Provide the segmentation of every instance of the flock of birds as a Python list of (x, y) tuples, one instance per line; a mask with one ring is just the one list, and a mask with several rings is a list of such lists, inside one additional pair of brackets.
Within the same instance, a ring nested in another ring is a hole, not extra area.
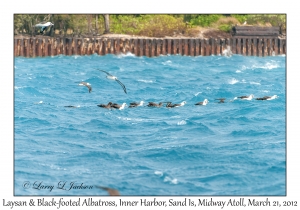
[[(157, 103), (153, 102), (148, 102), (148, 107), (162, 107), (164, 103), (166, 103), (165, 107), (169, 108), (173, 108), (183, 106), (186, 104), (186, 100), (182, 102), (173, 104), (172, 102), (161, 102)], [(126, 103), (120, 104), (110, 102), (107, 104), (99, 104), (96, 106), (108, 109), (120, 109), (118, 110), (124, 109), (127, 104)], [(123, 89), (123, 91), (127, 94), (126, 88), (124, 84), (119, 81), (118, 78), (103, 70), (98, 70), (103, 72), (107, 74), (106, 78), (113, 80), (120, 84), (120, 85)], [(98, 188), (107, 191), (107, 193), (111, 196), (119, 196), (120, 194), (118, 190), (111, 188), (99, 186), (95, 186)], [(39, 23), (34, 26), (40, 28), (40, 33), (42, 34), (45, 30), (48, 27), (53, 25), (55, 25), (50, 22), (46, 22), (48, 23)], [(237, 99), (246, 100), (252, 100), (254, 97), (253, 93), (248, 96), (242, 96), (236, 97), (232, 100), (229, 101), (232, 101)], [(92, 87), (90, 83), (82, 81), (77, 85), (87, 87), (90, 94), (92, 91)], [(257, 100), (272, 100), (278, 97), (277, 95), (272, 95), (274, 96), (266, 96), (258, 98), (254, 98)], [(141, 101), (142, 102), (131, 102), (129, 106), (129, 108), (137, 107), (139, 106), (143, 106), (145, 102)], [(230, 57), (233, 54), (229, 46), (222, 53), (222, 55)], [(194, 104), (197, 106), (204, 106), (208, 104), (208, 99), (205, 99), (202, 101)], [(214, 100), (218, 100), (218, 103), (225, 103), (226, 98), (219, 98)], [(66, 106), (64, 107), (73, 108), (77, 108), (77, 106), (73, 106), (69, 105), (71, 106)], [(272, 55), (275, 54), (273, 51)]]
[[(152, 107), (162, 107), (166, 103), (165, 107), (169, 108), (173, 108), (183, 106), (186, 104), (186, 101), (182, 101), (181, 103), (163, 102), (156, 103), (154, 102), (150, 102), (145, 106)], [(97, 106), (102, 108), (111, 109), (117, 109), (121, 110), (124, 109), (127, 104), (125, 103), (119, 104), (111, 102), (110, 102), (106, 104), (98, 104)], [(122, 87), (124, 92), (127, 94), (126, 88), (124, 84), (120, 82), (118, 78), (115, 76), (111, 74), (106, 71), (98, 69), (98, 70), (103, 72), (107, 75), (106, 78), (116, 81)], [(238, 99), (245, 100), (250, 100), (254, 99), (254, 94), (250, 94), (249, 96), (245, 95), (237, 97), (236, 97), (232, 100), (228, 100), (231, 102)], [(272, 100), (278, 98), (277, 94), (272, 96), (265, 96), (257, 98), (255, 98), (255, 100)], [(142, 106), (146, 103), (143, 101), (139, 101), (141, 102), (132, 102), (129, 104), (129, 108), (133, 108), (135, 107)], [(92, 87), (90, 83), (82, 81), (77, 85), (87, 87), (90, 94), (92, 91)], [(203, 99), (205, 100), (196, 103), (193, 105), (200, 106), (204, 106), (208, 104), (208, 99)], [(226, 98), (217, 98), (218, 102), (216, 103), (225, 103)], [(67, 108), (78, 108), (78, 106), (76, 106), (68, 105)]]

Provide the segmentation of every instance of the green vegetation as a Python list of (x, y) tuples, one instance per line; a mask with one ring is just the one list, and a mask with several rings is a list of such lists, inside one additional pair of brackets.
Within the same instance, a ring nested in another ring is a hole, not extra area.
[[(246, 20), (248, 25), (273, 26), (280, 26), (284, 33), (286, 29), (286, 15), (282, 14), (228, 14), (229, 15), (221, 14), (174, 14), (170, 15), (156, 14), (135, 14), (125, 15), (127, 14), (115, 15), (109, 15), (110, 33), (136, 35), (154, 37), (160, 37), (178, 35), (185, 35), (190, 36), (195, 35), (195, 31), (201, 28), (211, 28), (227, 32), (230, 32), (232, 26), (239, 24), (243, 24)], [(34, 34), (35, 30), (34, 25), (43, 21), (47, 22), (48, 21), (54, 23), (54, 30), (55, 34), (66, 35), (90, 35), (103, 34), (105, 30), (103, 14), (74, 14), (70, 15), (64, 14), (15, 14), (14, 21), (15, 34)]]

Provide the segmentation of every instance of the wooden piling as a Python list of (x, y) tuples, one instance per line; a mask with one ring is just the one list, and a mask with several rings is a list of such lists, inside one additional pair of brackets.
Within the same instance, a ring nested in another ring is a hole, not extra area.
[(213, 38), (210, 39), (211, 45), (211, 55), (216, 55), (217, 54), (216, 51), (215, 39)]
[(156, 42), (156, 54), (157, 56), (161, 55), (161, 48), (162, 40), (161, 39), (157, 39)]
[(241, 40), (239, 37), (237, 40), (237, 47), (236, 45), (237, 49), (237, 54), (241, 54)]
[(205, 55), (207, 56), (211, 55), (210, 49), (211, 47), (210, 46), (209, 39), (205, 39)]
[(176, 55), (177, 53), (177, 47), (178, 39), (172, 39), (172, 45), (171, 43), (172, 48), (171, 53), (172, 55)]
[(151, 51), (150, 49), (151, 55), (152, 57), (156, 56), (155, 52), (156, 46), (156, 39), (152, 39), (151, 42)]
[(190, 40), (189, 38), (189, 55), (191, 56), (195, 56), (195, 51), (194, 46), (195, 46), (194, 42), (195, 40), (191, 38)]
[(171, 39), (168, 38), (167, 41), (167, 54), (171, 54)]
[(258, 49), (257, 46), (257, 38), (254, 38), (253, 41), (253, 55), (256, 56), (258, 55), (257, 50)]
[(282, 39), (279, 39), (279, 48), (278, 52), (279, 56), (281, 54), (283, 54), (283, 43)]
[(244, 37), (242, 40), (243, 43), (241, 44), (243, 45), (242, 48), (242, 53), (245, 57), (246, 55), (246, 40)]
[(286, 55), (286, 39), (282, 40), (283, 42), (283, 52), (282, 53)]
[(26, 44), (25, 42), (26, 48), (26, 56), (25, 54), (26, 57), (30, 57), (30, 52), (31, 46), (30, 39), (26, 39)]
[(258, 56), (261, 57), (262, 57), (262, 40), (260, 37), (258, 40)]
[(200, 50), (201, 56), (205, 56), (205, 44), (204, 39), (201, 39), (200, 41), (201, 47), (200, 45)]
[(166, 51), (166, 41), (164, 38), (162, 41), (162, 55), (166, 55), (167, 54)]
[(199, 56), (200, 50), (200, 43), (198, 38), (196, 39), (195, 40), (195, 56)]
[(33, 58), (36, 57), (36, 38), (33, 38), (31, 39), (32, 43), (32, 56)]
[(279, 47), (279, 39), (277, 38), (275, 38), (274, 41), (275, 55), (278, 55), (279, 54), (279, 50), (277, 49), (279, 49), (278, 45)]
[(138, 49), (137, 48), (138, 44), (138, 40), (136, 38), (132, 41), (134, 42), (134, 53), (137, 57), (138, 53)]
[(19, 55), (23, 57), (24, 55), (24, 39), (20, 39), (20, 51)]

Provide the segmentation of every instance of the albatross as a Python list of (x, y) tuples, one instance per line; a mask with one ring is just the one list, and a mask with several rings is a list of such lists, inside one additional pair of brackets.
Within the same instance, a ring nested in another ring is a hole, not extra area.
[(163, 102), (160, 102), (159, 104), (152, 102), (148, 102), (148, 105), (146, 106), (151, 107), (161, 107), (163, 104)]
[(110, 196), (120, 196), (120, 194), (118, 190), (111, 188), (99, 186), (95, 186), (98, 188), (104, 190), (108, 192)]
[(82, 86), (86, 86), (88, 88), (89, 92), (89, 94), (92, 90), (91, 84), (86, 82), (81, 82), (77, 85)]
[(244, 100), (251, 100), (255, 97), (253, 96), (255, 95), (251, 94), (248, 96), (242, 96), (236, 97), (241, 99)]
[(194, 105), (207, 105), (209, 101), (207, 100), (209, 99), (204, 99), (204, 101), (203, 102), (199, 102)]
[(129, 108), (137, 107), (138, 106), (142, 106), (144, 103), (144, 101), (140, 101), (139, 103), (137, 102), (131, 102)]
[(103, 72), (107, 74), (106, 78), (113, 80), (114, 80), (120, 84), (126, 94), (127, 94), (125, 85), (120, 82), (116, 76), (114, 76), (107, 72), (103, 70), (98, 69), (98, 70)]
[(104, 104), (99, 104), (96, 106), (100, 107), (110, 109), (112, 104), (114, 103), (110, 102), (106, 105)]
[(173, 108), (183, 106), (186, 104), (186, 101), (184, 101), (179, 104), (172, 104), (172, 102), (167, 102), (167, 103), (166, 107), (169, 108)]
[(219, 100), (218, 104), (219, 103), (224, 103), (224, 102), (226, 98), (219, 98), (214, 100)]
[(43, 33), (46, 28), (50, 26), (55, 25), (50, 22), (45, 22), (47, 23), (39, 23), (34, 26), (40, 28), (40, 33)]

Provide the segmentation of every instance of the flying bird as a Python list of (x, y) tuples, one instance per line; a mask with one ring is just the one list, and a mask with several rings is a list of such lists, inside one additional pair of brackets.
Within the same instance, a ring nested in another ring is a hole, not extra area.
[(82, 86), (86, 86), (88, 88), (89, 92), (89, 94), (92, 90), (91, 84), (86, 82), (81, 82), (77, 85)]
[(120, 82), (116, 76), (114, 76), (107, 72), (103, 70), (99, 70), (98, 68), (98, 70), (103, 72), (107, 74), (106, 78), (113, 80), (114, 80), (120, 84), (126, 94), (127, 94), (125, 85)]
[(40, 28), (40, 33), (42, 34), (47, 27), (48, 27), (53, 25), (55, 25), (50, 22), (45, 22), (47, 23), (39, 23), (34, 26)]
[(99, 186), (95, 186), (98, 188), (104, 190), (108, 192), (110, 196), (120, 196), (120, 194), (118, 190), (106, 187)]

